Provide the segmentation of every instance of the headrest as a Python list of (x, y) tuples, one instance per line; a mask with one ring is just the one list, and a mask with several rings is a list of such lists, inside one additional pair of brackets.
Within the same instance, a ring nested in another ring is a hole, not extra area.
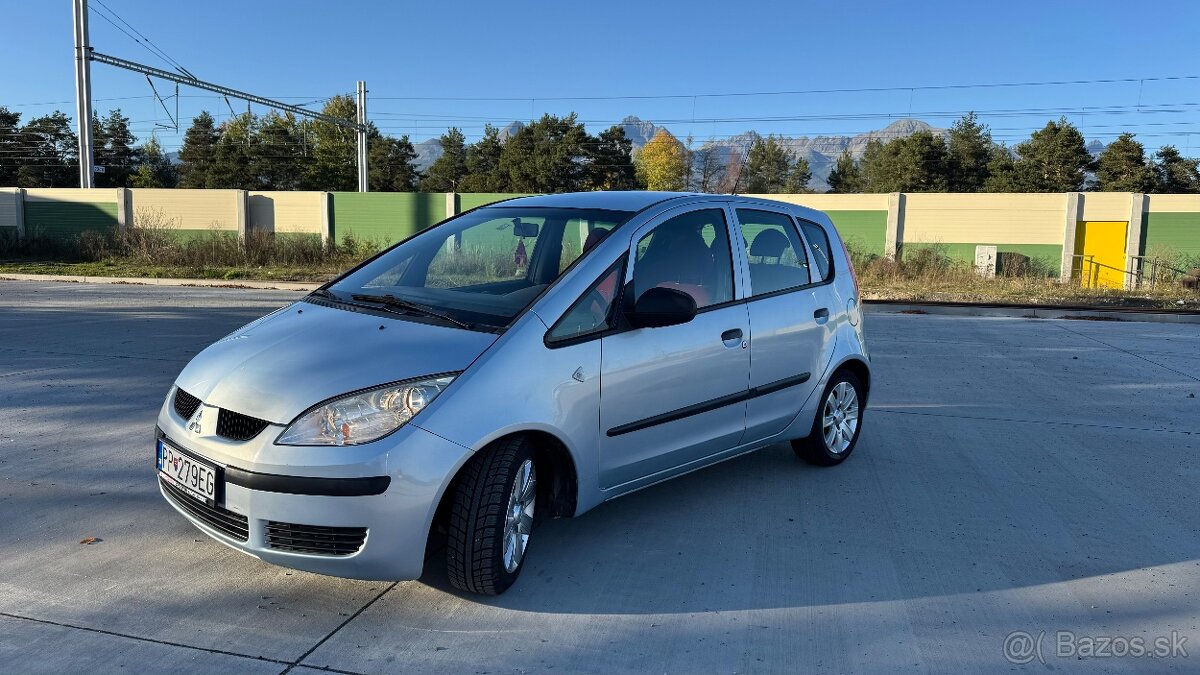
[(749, 254), (753, 256), (768, 257), (780, 257), (790, 244), (787, 237), (781, 231), (774, 229), (766, 229), (756, 235), (750, 247)]

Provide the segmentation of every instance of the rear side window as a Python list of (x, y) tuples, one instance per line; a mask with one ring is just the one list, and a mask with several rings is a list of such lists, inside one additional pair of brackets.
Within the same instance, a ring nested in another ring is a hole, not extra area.
[(749, 263), (750, 279), (753, 295), (756, 296), (810, 284), (810, 277), (805, 247), (790, 217), (781, 213), (749, 209), (736, 209), (737, 216), (742, 236), (746, 244)]
[(830, 276), (832, 255), (828, 235), (822, 227), (811, 222), (801, 221), (801, 227), (809, 244), (811, 256), (816, 273), (814, 277), (814, 282), (827, 280)]

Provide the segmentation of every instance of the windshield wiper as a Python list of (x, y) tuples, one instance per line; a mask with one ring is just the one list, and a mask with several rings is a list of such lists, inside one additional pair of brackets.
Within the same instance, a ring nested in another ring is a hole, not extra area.
[(392, 308), (401, 309), (446, 321), (464, 329), (473, 330), (472, 324), (464, 322), (430, 307), (403, 299), (390, 294), (383, 295), (355, 294), (350, 298), (360, 301), (375, 302)]

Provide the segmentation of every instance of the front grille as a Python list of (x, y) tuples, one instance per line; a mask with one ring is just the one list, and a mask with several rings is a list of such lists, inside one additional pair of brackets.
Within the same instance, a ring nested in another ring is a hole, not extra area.
[(244, 542), (248, 541), (248, 521), (246, 517), (220, 507), (211, 506), (190, 496), (177, 487), (160, 478), (159, 481), (171, 502), (198, 520), (218, 531), (238, 541)]
[(265, 429), (269, 422), (225, 409), (219, 409), (216, 430), (217, 435), (233, 440), (244, 441), (252, 439)]
[(190, 419), (201, 404), (200, 399), (177, 387), (173, 404), (175, 412), (186, 420)]
[(300, 553), (337, 556), (352, 555), (361, 549), (367, 533), (367, 528), (349, 527), (327, 527), (268, 521), (267, 526), (268, 545), (274, 549)]

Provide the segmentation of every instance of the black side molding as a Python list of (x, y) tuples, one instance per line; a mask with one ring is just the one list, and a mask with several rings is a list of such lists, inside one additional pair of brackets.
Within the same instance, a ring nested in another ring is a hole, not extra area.
[(308, 477), (259, 473), (228, 466), (224, 469), (224, 477), (227, 482), (249, 489), (262, 491), (313, 496), (369, 496), (383, 494), (390, 484), (390, 476), (342, 478)]
[(637, 431), (711, 411), (723, 407), (779, 391), (804, 383), (810, 379), (811, 374), (806, 372), (752, 388), (746, 391), (720, 397), (636, 421), (611, 428), (605, 433), (609, 438)]

